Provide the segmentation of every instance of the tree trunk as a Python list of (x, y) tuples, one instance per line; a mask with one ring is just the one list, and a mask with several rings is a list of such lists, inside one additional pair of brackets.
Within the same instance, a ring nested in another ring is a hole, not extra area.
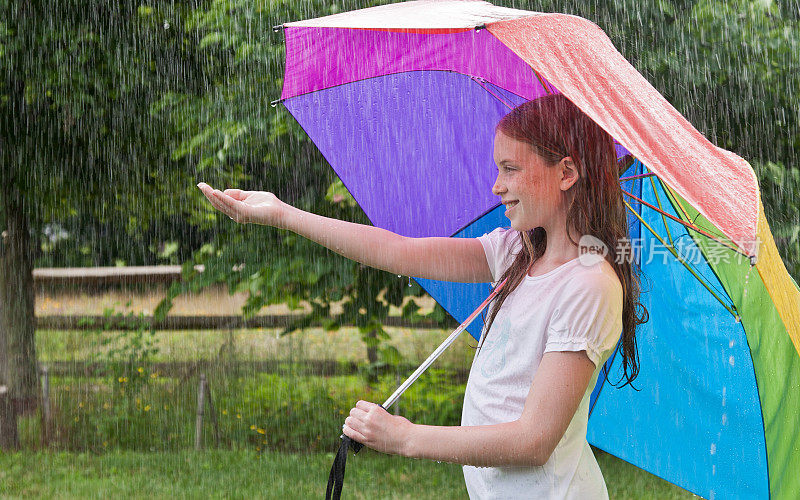
[[(367, 382), (370, 386), (377, 385), (378, 379), (377, 372), (373, 369), (378, 360), (378, 352), (377, 347), (368, 343), (367, 348), (367, 356), (370, 369), (367, 378)], [(366, 334), (366, 339), (377, 339), (377, 331), (372, 330)]]
[(40, 390), (36, 361), (35, 342), (34, 290), (32, 273), (34, 254), (28, 219), (25, 212), (21, 194), (13, 181), (2, 183), (2, 209), (0, 231), (0, 392), (6, 392), (0, 395), (0, 449), (16, 449), (19, 445), (16, 416), (34, 411), (38, 405)]

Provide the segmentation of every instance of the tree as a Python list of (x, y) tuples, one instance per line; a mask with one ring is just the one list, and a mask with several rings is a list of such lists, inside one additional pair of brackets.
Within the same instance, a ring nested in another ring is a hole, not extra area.
[(114, 218), (126, 221), (129, 234), (138, 233), (163, 214), (197, 215), (191, 159), (171, 159), (170, 144), (179, 132), (170, 128), (169, 123), (150, 113), (150, 104), (169, 90), (204, 88), (203, 74), (191, 69), (199, 64), (183, 46), (196, 42), (180, 21), (190, 8), (179, 5), (166, 6), (157, 12), (129, 0), (108, 3), (87, 0), (15, 2), (0, 1), (0, 49), (2, 69), (0, 88), (0, 227), (3, 236), (0, 248), (0, 384), (6, 386), (13, 406), (0, 417), (4, 431), (0, 438), (0, 448), (16, 447), (16, 414), (34, 409), (40, 395), (34, 341), (35, 324), (32, 267), (40, 251), (43, 225), (74, 215), (104, 221)]

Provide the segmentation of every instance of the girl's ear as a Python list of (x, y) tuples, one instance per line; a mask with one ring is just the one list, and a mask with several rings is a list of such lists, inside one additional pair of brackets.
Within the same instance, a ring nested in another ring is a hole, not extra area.
[(571, 157), (566, 157), (559, 161), (559, 168), (561, 172), (560, 188), (563, 192), (569, 190), (577, 181), (579, 177), (579, 172), (577, 167)]

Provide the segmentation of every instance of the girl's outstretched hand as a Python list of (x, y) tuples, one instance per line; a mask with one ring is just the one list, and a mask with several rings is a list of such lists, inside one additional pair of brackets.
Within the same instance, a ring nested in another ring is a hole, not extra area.
[(224, 213), (237, 223), (252, 223), (282, 227), (284, 211), (286, 205), (282, 202), (271, 192), (253, 191), (245, 191), (237, 189), (226, 189), (225, 192), (214, 189), (206, 183), (200, 182), (197, 186), (216, 209)]
[(359, 400), (346, 419), (343, 428), (343, 433), (354, 440), (377, 451), (390, 454), (404, 455), (413, 424), (404, 417), (391, 415), (378, 404)]

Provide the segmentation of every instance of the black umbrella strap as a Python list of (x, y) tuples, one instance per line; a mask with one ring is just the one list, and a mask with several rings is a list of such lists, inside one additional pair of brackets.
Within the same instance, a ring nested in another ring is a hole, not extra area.
[(343, 435), (341, 439), (341, 443), (338, 451), (334, 459), (329, 475), (326, 491), (326, 500), (339, 500), (341, 495), (348, 452), (351, 445), (356, 454), (364, 445), (353, 440), (347, 436)]
[(340, 500), (343, 483), (348, 451), (351, 447), (355, 455), (365, 446), (361, 443), (356, 441), (345, 435), (342, 435), (339, 449), (335, 457), (329, 474), (329, 478), (326, 490), (326, 500)]

